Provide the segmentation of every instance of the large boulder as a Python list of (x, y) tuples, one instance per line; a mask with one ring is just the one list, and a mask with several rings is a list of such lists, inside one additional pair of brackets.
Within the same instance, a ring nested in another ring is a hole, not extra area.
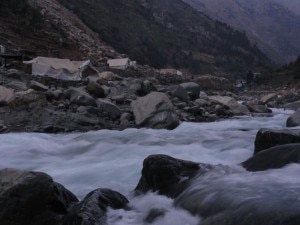
[(189, 93), (191, 98), (196, 99), (198, 98), (201, 90), (200, 85), (194, 82), (187, 82), (185, 83), (181, 83), (180, 86), (181, 86)]
[(151, 155), (144, 160), (143, 165), (142, 174), (138, 184), (134, 191), (141, 193), (145, 193), (149, 191), (158, 191), (158, 193), (173, 198), (179, 195), (188, 185), (190, 180), (198, 173), (200, 169), (204, 169), (205, 165), (201, 165), (197, 163), (192, 162), (173, 158), (169, 156), (165, 155)]
[(281, 130), (269, 129), (262, 128), (264, 129), (260, 129), (256, 135), (255, 143), (255, 147), (254, 154), (256, 154), (261, 151), (275, 146), (280, 145), (292, 143), (300, 143), (300, 131), (299, 129), (295, 130), (291, 130), (285, 129)]
[(0, 171), (0, 224), (7, 225), (58, 225), (60, 220), (67, 212), (70, 205), (78, 201), (76, 197), (69, 191), (59, 184), (54, 182), (51, 177), (44, 173), (38, 172), (30, 172), (13, 169), (4, 169)]
[(76, 88), (72, 87), (68, 89), (64, 92), (65, 95), (71, 102), (72, 103), (76, 104), (80, 106), (97, 106), (96, 100), (87, 93), (81, 89), (80, 88)]
[(14, 97), (14, 90), (9, 88), (3, 87), (5, 86), (0, 86), (0, 105), (5, 105), (9, 103)]
[(298, 109), (297, 110), (297, 111), (288, 118), (286, 124), (287, 127), (292, 127), (299, 126), (300, 124), (300, 108)]
[(158, 92), (153, 92), (144, 97), (141, 97), (131, 103), (131, 105), (135, 119), (136, 124), (141, 127), (147, 127), (159, 129), (163, 129), (164, 128), (168, 129), (172, 129), (176, 128), (179, 124), (179, 120), (176, 114), (173, 106), (170, 100), (166, 94)]
[(124, 196), (117, 192), (109, 189), (96, 189), (88, 194), (80, 203), (73, 205), (69, 211), (68, 215), (66, 215), (63, 219), (62, 225), (106, 225), (107, 223), (105, 215), (106, 215), (107, 209), (109, 207), (113, 209), (118, 209), (127, 208), (128, 200)]
[(14, 89), (16, 91), (24, 91), (28, 89), (25, 82), (24, 82), (17, 80), (13, 80), (11, 81), (5, 85), (8, 88)]
[(134, 92), (136, 95), (140, 96), (144, 96), (152, 92), (156, 92), (157, 90), (157, 89), (152, 82), (148, 80), (144, 80), (144, 81), (140, 79), (135, 79), (131, 81), (130, 90)]
[(284, 145), (281, 145), (270, 148), (260, 152), (249, 159), (242, 163), (242, 166), (249, 171), (262, 171), (270, 169), (274, 169), (281, 168), (288, 164), (293, 163), (300, 163), (300, 144), (288, 144)]

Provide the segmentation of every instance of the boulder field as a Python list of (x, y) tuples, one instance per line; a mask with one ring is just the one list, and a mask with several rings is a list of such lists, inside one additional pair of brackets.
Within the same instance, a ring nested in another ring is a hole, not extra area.
[[(220, 78), (209, 76), (199, 76), (192, 80), (185, 79), (181, 76), (168, 74), (164, 75), (151, 68), (140, 67), (123, 71), (106, 71), (94, 76), (90, 76), (78, 81), (71, 81), (57, 80), (47, 77), (32, 76), (19, 70), (0, 68), (0, 132), (44, 132), (48, 133), (81, 132), (104, 129), (112, 129), (139, 128), (144, 127), (158, 129), (175, 129), (181, 121), (198, 122), (206, 122), (229, 118), (233, 116), (249, 115), (256, 116), (272, 116), (272, 111), (267, 107), (284, 107), (287, 102), (287, 108), (295, 108), (297, 104), (292, 105), (290, 102), (300, 98), (296, 93), (290, 93), (283, 95), (278, 92), (261, 96), (261, 94), (256, 97), (247, 97), (243, 93), (235, 94), (230, 92), (233, 88), (228, 80), (220, 82)], [(287, 126), (297, 126), (297, 114), (288, 119)], [(222, 82), (224, 86), (222, 90)]]

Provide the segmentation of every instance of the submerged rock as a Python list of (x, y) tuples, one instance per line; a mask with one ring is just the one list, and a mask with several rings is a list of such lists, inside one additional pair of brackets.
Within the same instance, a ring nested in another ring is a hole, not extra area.
[(0, 224), (7, 225), (54, 225), (59, 224), (60, 219), (66, 214), (71, 204), (78, 201), (75, 196), (61, 185), (53, 181), (51, 177), (44, 173), (23, 171), (14, 169), (4, 169), (0, 171)]
[(270, 169), (274, 169), (281, 168), (288, 164), (293, 163), (300, 163), (300, 143), (298, 144), (289, 144), (276, 146), (265, 150), (260, 152), (254, 156), (242, 163), (242, 166), (249, 171), (261, 171)]

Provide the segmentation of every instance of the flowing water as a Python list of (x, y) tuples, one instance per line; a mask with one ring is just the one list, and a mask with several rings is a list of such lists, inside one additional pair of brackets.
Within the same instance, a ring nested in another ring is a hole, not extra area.
[[(244, 205), (270, 212), (276, 212), (282, 210), (282, 204), (291, 212), (300, 212), (299, 196), (300, 198), (300, 179), (295, 179), (300, 173), (300, 165), (289, 165), (282, 169), (253, 173), (246, 172), (236, 164), (249, 158), (253, 153), (255, 135), (260, 128), (285, 128), (285, 121), (292, 111), (274, 110), (274, 116), (257, 118), (243, 117), (211, 123), (183, 123), (175, 130), (128, 129), (123, 131), (113, 131), (103, 130), (95, 132), (53, 135), (47, 134), (17, 133), (0, 135), (0, 168), (16, 168), (46, 172), (80, 198), (84, 197), (88, 192), (97, 188), (109, 188), (121, 192), (129, 199), (134, 210), (129, 211), (119, 210), (109, 210), (108, 219), (110, 225), (122, 225), (145, 224), (144, 219), (152, 208), (158, 208), (166, 214), (154, 220), (153, 225), (196, 225), (200, 223), (201, 217), (192, 215), (182, 209), (179, 205), (199, 215), (209, 215), (221, 211), (226, 208), (244, 210), (239, 206)], [(227, 170), (220, 169), (195, 180), (192, 186), (175, 201), (153, 193), (137, 197), (132, 196), (132, 192), (139, 180), (144, 158), (152, 154), (166, 154), (177, 158), (212, 164), (221, 164), (229, 166)]]

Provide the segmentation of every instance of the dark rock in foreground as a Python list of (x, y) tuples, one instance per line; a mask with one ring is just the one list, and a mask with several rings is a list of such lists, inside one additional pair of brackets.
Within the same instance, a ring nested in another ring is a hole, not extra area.
[(284, 145), (281, 145), (274, 147), (268, 149), (260, 152), (246, 161), (242, 163), (242, 166), (249, 171), (262, 171), (270, 169), (274, 169), (281, 168), (291, 163), (300, 163), (300, 144), (288, 144)]
[(106, 220), (105, 215), (108, 207), (115, 209), (127, 208), (128, 200), (124, 196), (117, 192), (113, 191), (109, 189), (98, 189), (91, 192), (79, 203), (70, 208), (68, 215), (63, 219), (62, 225), (106, 225)]
[(280, 145), (294, 143), (300, 143), (300, 131), (299, 129), (295, 130), (290, 130), (286, 129), (282, 130), (266, 129), (264, 128), (259, 130), (256, 136), (255, 143), (255, 147), (254, 154), (256, 154), (261, 151), (275, 146)]
[(49, 175), (39, 172), (30, 172), (13, 169), (4, 169), (0, 171), (0, 224), (3, 225), (103, 225), (107, 224), (106, 217), (107, 208), (120, 209), (122, 208), (127, 209), (128, 200), (124, 196), (119, 193), (109, 189), (97, 189), (89, 193), (80, 203), (75, 196), (61, 185), (53, 181)]
[(67, 211), (70, 205), (78, 201), (76, 197), (69, 191), (59, 184), (54, 182), (51, 177), (46, 174), (38, 172), (30, 172), (13, 169), (4, 169), (0, 171), (0, 225), (54, 225), (59, 224), (60, 219), (67, 214)]
[(157, 191), (161, 194), (173, 198), (179, 195), (187, 186), (189, 182), (196, 174), (200, 172), (199, 170), (204, 169), (208, 165), (200, 165), (197, 163), (192, 162), (173, 158), (169, 156), (165, 155), (151, 155), (144, 160), (143, 164), (142, 175), (136, 188), (135, 187), (135, 191), (145, 193), (148, 191)]

